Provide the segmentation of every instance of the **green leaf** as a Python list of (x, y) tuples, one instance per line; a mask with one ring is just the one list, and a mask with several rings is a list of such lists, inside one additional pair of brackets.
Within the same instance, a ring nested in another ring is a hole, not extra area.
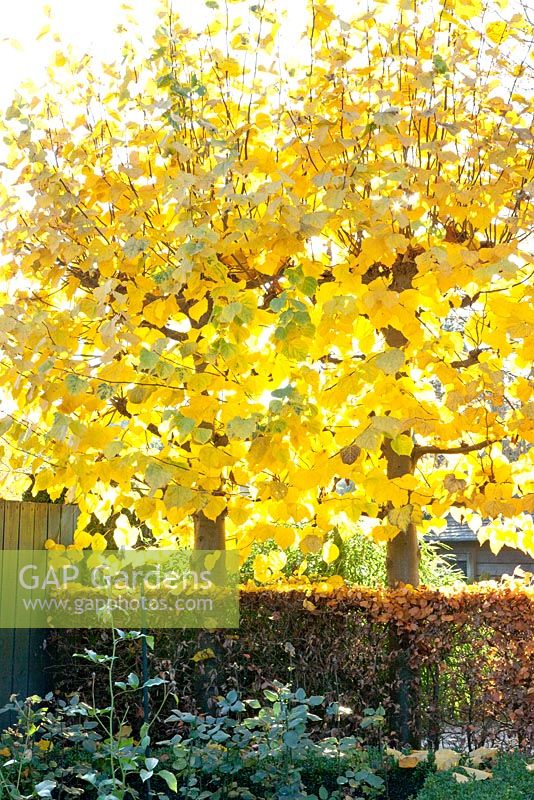
[(38, 367), (37, 372), (40, 374), (44, 374), (50, 370), (54, 365), (54, 361), (52, 358), (48, 358)]
[(44, 798), (51, 798), (51, 792), (57, 785), (56, 780), (44, 780), (35, 785), (35, 790), (38, 796)]
[(134, 673), (130, 673), (128, 676), (127, 681), (128, 685), (133, 688), (138, 688), (139, 686), (139, 677)]
[(297, 747), (299, 743), (299, 734), (295, 731), (288, 731), (283, 734), (283, 740), (286, 745), (291, 748)]
[(257, 427), (256, 421), (253, 417), (248, 419), (237, 416), (228, 421), (226, 428), (228, 436), (231, 439), (247, 440), (251, 438)]
[(382, 434), (370, 425), (367, 429), (361, 432), (356, 438), (353, 444), (360, 448), (367, 450), (377, 450), (379, 447), (382, 440)]
[(321, 705), (324, 701), (324, 696), (313, 695), (308, 698), (308, 704), (311, 706), (316, 706)]
[(199, 427), (194, 430), (192, 435), (192, 439), (196, 442), (202, 444), (206, 444), (212, 437), (212, 430), (208, 428)]
[(384, 783), (383, 779), (379, 776), (368, 770), (361, 770), (354, 773), (354, 778), (359, 781), (362, 781), (375, 788), (381, 788)]
[(290, 397), (294, 393), (295, 389), (292, 385), (288, 384), (287, 386), (279, 388), (271, 392), (271, 395), (276, 398), (283, 398)]
[(230, 738), (229, 734), (222, 730), (217, 730), (211, 737), (212, 741), (221, 744), (225, 742)]
[(122, 442), (117, 440), (111, 442), (104, 447), (104, 454), (107, 459), (110, 459), (116, 456), (120, 453), (124, 446)]
[(167, 467), (157, 462), (151, 462), (145, 472), (145, 480), (152, 490), (155, 490), (167, 486), (173, 475), (172, 471)]
[(70, 374), (66, 376), (66, 377), (64, 382), (68, 392), (73, 395), (83, 392), (87, 389), (87, 381), (79, 376), (75, 374)]
[(195, 420), (185, 416), (180, 413), (177, 413), (172, 417), (173, 427), (177, 429), (181, 435), (184, 437), (190, 434), (195, 427)]
[(445, 74), (449, 71), (446, 63), (441, 55), (437, 54), (433, 56), (433, 62), (435, 70), (438, 74)]
[(4, 435), (9, 429), (12, 425), (13, 424), (13, 420), (10, 416), (6, 416), (0, 419), (0, 436)]
[(185, 505), (189, 504), (195, 495), (195, 492), (191, 489), (187, 487), (175, 484), (168, 486), (165, 492), (165, 503), (168, 508), (185, 506)]
[(311, 276), (305, 276), (302, 281), (299, 287), (303, 294), (311, 298), (315, 293), (317, 289), (317, 279)]
[(272, 299), (269, 305), (270, 310), (277, 313), (283, 309), (286, 303), (285, 293), (282, 294)]
[(243, 308), (241, 303), (236, 302), (232, 302), (223, 308), (220, 313), (219, 318), (221, 322), (231, 322), (239, 315)]
[(142, 252), (148, 247), (148, 241), (142, 238), (138, 239), (132, 236), (124, 243), (123, 248), (124, 255), (128, 258), (133, 258), (137, 255)]
[(405, 362), (405, 356), (402, 350), (394, 348), (390, 348), (374, 357), (374, 364), (387, 374), (396, 374)]
[(104, 383), (100, 383), (97, 388), (96, 392), (99, 398), (103, 400), (108, 399), (113, 396), (115, 392), (115, 388), (112, 384)]
[(166, 783), (170, 791), (176, 793), (178, 792), (177, 780), (176, 776), (167, 770), (162, 770), (157, 773), (157, 776), (163, 779)]
[(70, 419), (69, 417), (57, 411), (54, 415), (54, 421), (47, 436), (48, 439), (59, 441), (64, 441), (68, 431)]
[(156, 353), (146, 348), (142, 348), (140, 353), (139, 360), (139, 365), (140, 369), (146, 371), (150, 371), (155, 368), (159, 361), (159, 355)]
[(164, 679), (160, 677), (155, 677), (147, 680), (143, 685), (144, 687), (149, 688), (156, 686), (163, 685), (167, 683), (168, 682)]

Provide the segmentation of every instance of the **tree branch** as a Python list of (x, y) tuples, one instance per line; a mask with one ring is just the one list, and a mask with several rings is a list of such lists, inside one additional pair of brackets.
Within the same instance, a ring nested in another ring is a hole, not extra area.
[(493, 440), (487, 439), (480, 442), (472, 444), (463, 443), (457, 446), (448, 447), (436, 446), (426, 446), (422, 445), (414, 447), (411, 456), (414, 463), (421, 457), (428, 454), (464, 454), (484, 448), (500, 441), (499, 439)]

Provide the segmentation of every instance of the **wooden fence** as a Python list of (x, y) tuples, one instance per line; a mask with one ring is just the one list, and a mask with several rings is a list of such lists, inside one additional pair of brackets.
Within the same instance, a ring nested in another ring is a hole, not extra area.
[[(78, 512), (77, 506), (31, 502), (0, 501), (0, 549), (36, 550), (42, 549), (48, 537), (64, 544), (70, 543), (75, 529)], [(41, 694), (50, 688), (51, 676), (46, 674), (47, 660), (45, 646), (46, 642), (44, 630), (18, 630), (0, 629), (0, 708), (6, 703), (13, 692), (24, 698), (31, 694)], [(5, 719), (0, 718), (0, 727), (6, 723)]]

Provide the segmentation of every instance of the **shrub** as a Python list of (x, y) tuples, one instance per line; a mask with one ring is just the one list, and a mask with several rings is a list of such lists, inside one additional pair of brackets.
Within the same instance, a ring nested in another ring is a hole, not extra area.
[[(175, 709), (166, 722), (178, 731), (171, 739), (154, 745), (151, 741), (151, 724), (143, 723), (138, 739), (134, 739), (116, 700), (122, 694), (134, 701), (139, 691), (164, 683), (161, 678), (151, 678), (143, 684), (135, 673), (130, 673), (125, 681), (115, 680), (120, 647), (144, 636), (138, 632), (114, 632), (112, 654), (100, 655), (89, 649), (81, 656), (105, 674), (111, 688), (110, 705), (101, 708), (82, 702), (76, 694), (67, 700), (33, 697), (21, 702), (14, 697), (4, 710), (18, 713), (17, 725), (0, 735), (0, 797), (4, 800), (81, 797), (87, 800), (135, 800), (141, 796), (142, 785), (152, 781), (158, 800), (171, 797), (192, 800), (239, 798), (243, 800), (333, 800), (354, 797), (379, 797), (384, 784), (357, 737), (320, 737), (323, 716), (339, 717), (338, 704), (325, 705), (324, 696), (307, 696), (303, 689), (293, 691), (277, 682), (264, 691), (264, 704), (255, 699), (242, 701), (234, 689), (218, 700), (214, 715), (196, 715)], [(366, 709), (364, 727), (383, 727), (384, 710)]]
[[(226, 797), (263, 798), (267, 800), (288, 800), (300, 798), (340, 800), (347, 797), (379, 797), (385, 782), (370, 765), (368, 755), (355, 737), (337, 737), (318, 738), (312, 727), (322, 721), (317, 712), (324, 702), (324, 696), (307, 696), (303, 689), (293, 691), (275, 681), (273, 688), (264, 690), (266, 705), (254, 699), (242, 702), (234, 690), (217, 704), (217, 715), (201, 716), (175, 710), (168, 721), (186, 727), (186, 734), (177, 734), (165, 743), (173, 748), (173, 768), (178, 779), (181, 797), (194, 799), (200, 797)], [(368, 709), (367, 717), (379, 725), (383, 722), (383, 712)], [(334, 703), (326, 709), (326, 715), (335, 715), (338, 707)], [(248, 708), (258, 713), (251, 716), (243, 714)]]
[[(479, 781), (471, 780), (466, 783), (459, 783), (453, 776), (452, 771), (434, 774), (428, 777), (422, 790), (417, 796), (417, 800), (531, 800), (534, 796), (534, 773), (527, 771), (525, 760), (518, 755), (513, 756), (503, 756), (499, 759), (490, 779)], [(461, 767), (454, 772), (461, 772)]]
[[(301, 570), (313, 580), (318, 580), (339, 574), (348, 584), (379, 588), (387, 585), (386, 566), (386, 548), (384, 544), (376, 543), (368, 536), (359, 532), (351, 532), (350, 536), (342, 537), (336, 528), (328, 537), (338, 547), (340, 555), (332, 564), (326, 564), (322, 557), (321, 552), (304, 554), (298, 547), (289, 548), (285, 553), (287, 560), (281, 571), (283, 577), (288, 578)], [(422, 540), (420, 544), (420, 575), (422, 583), (433, 588), (450, 586), (456, 582), (465, 580), (465, 576), (450, 559), (449, 549), (446, 545), (429, 542)], [(280, 549), (276, 542), (273, 539), (255, 543), (249, 556), (241, 568), (241, 576), (243, 581), (254, 579), (254, 559), (259, 555)]]
[[(108, 706), (101, 708), (85, 703), (75, 693), (68, 701), (49, 695), (43, 700), (36, 696), (20, 701), (14, 695), (2, 711), (17, 714), (17, 724), (0, 735), (0, 797), (4, 800), (25, 800), (29, 798), (51, 798), (82, 797), (86, 800), (134, 800), (140, 796), (135, 786), (138, 776), (144, 781), (150, 778), (160, 759), (149, 756), (150, 724), (144, 723), (139, 740), (135, 742), (117, 709), (116, 698), (119, 693), (131, 696), (142, 688), (139, 677), (131, 672), (126, 682), (115, 681), (115, 668), (120, 647), (145, 636), (137, 632), (115, 631), (113, 635), (111, 654), (101, 655), (89, 649), (81, 657), (105, 671), (111, 692)], [(146, 689), (165, 683), (161, 678), (147, 680)], [(159, 775), (173, 784), (173, 775), (160, 770)]]

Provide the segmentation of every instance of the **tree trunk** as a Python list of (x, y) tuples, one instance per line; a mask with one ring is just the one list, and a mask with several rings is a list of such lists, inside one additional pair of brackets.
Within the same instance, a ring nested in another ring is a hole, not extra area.
[(226, 511), (224, 511), (214, 520), (208, 519), (201, 510), (194, 515), (194, 550), (225, 550), (225, 525)]
[[(195, 664), (194, 687), (195, 699), (199, 710), (206, 713), (213, 713), (215, 702), (214, 698), (222, 693), (221, 688), (223, 677), (221, 666), (222, 665), (223, 651), (217, 631), (203, 630), (199, 632), (196, 646), (198, 651), (212, 651), (213, 656), (201, 660)], [(225, 529), (226, 509), (214, 520), (208, 519), (201, 510), (194, 515), (194, 550), (226, 550)]]
[(393, 588), (401, 584), (409, 584), (415, 587), (419, 586), (419, 562), (420, 558), (417, 532), (414, 524), (410, 523), (406, 531), (400, 533), (387, 544), (387, 557), (386, 562), (388, 587)]
[[(393, 688), (392, 694), (393, 706), (390, 716), (390, 726), (400, 745), (418, 747), (420, 737), (417, 719), (418, 699), (418, 671), (410, 663), (410, 637), (404, 632), (399, 630), (394, 622), (390, 625), (389, 638), (389, 646), (392, 659), (390, 681)], [(419, 587), (419, 565), (420, 555), (416, 525), (411, 521), (405, 531), (401, 531), (395, 538), (388, 542), (386, 562), (388, 587), (393, 589), (403, 584), (409, 584), (414, 587)], [(400, 456), (392, 450), (390, 440), (385, 440), (382, 450), (387, 462), (387, 477), (393, 479), (413, 472), (414, 465), (410, 456)]]

